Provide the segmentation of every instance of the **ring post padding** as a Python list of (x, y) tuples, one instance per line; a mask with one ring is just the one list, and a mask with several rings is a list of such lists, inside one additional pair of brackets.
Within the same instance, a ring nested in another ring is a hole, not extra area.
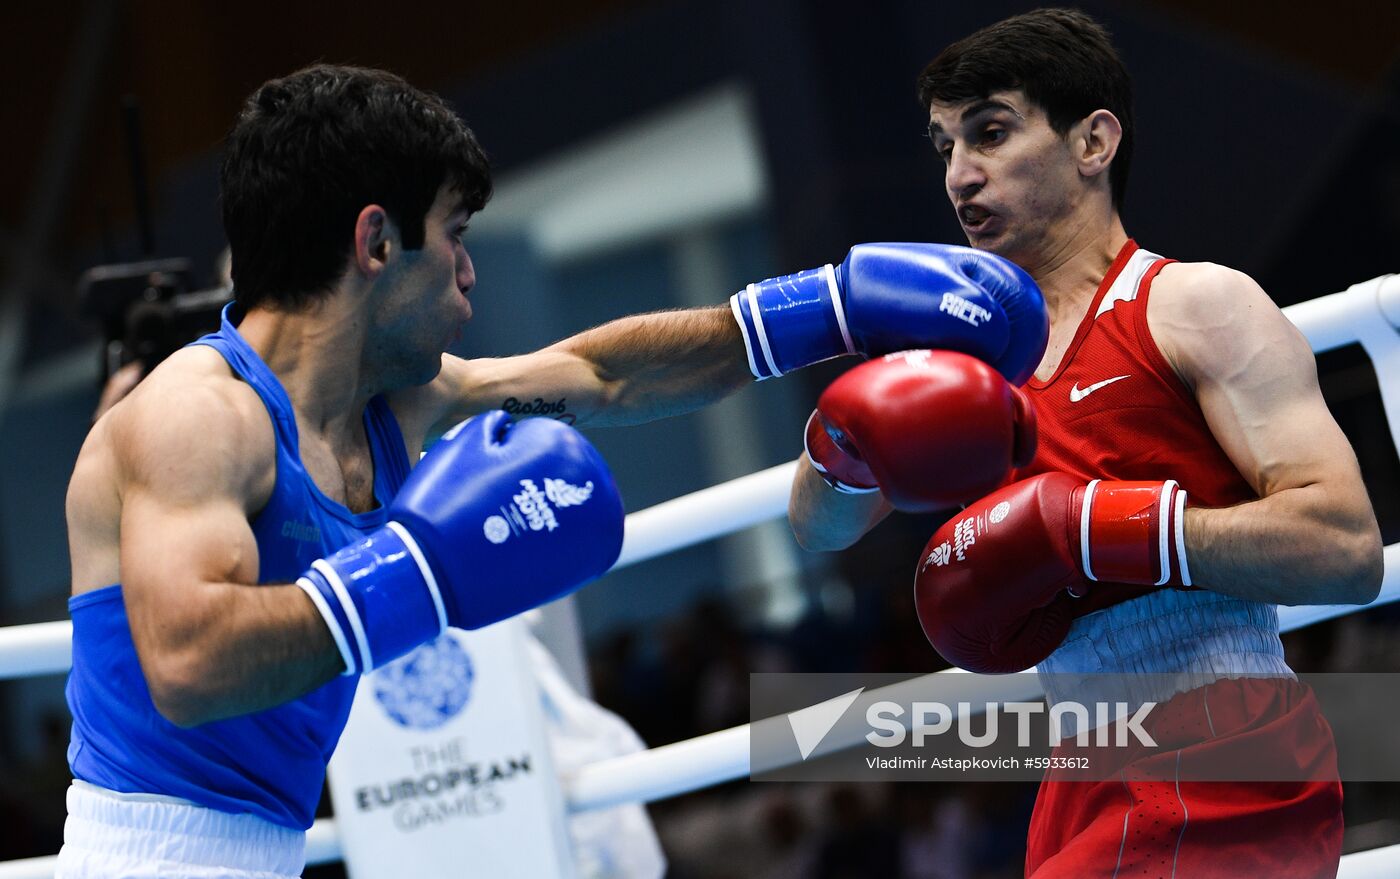
[(473, 631), (450, 629), (433, 641), (361, 678), (347, 723), (328, 768), (327, 778), (338, 823), (343, 860), (352, 879), (404, 876), (439, 879), (461, 875), (463, 853), (470, 853), (470, 874), (485, 876), (543, 876), (571, 879), (577, 878), (560, 779), (552, 758), (544, 709), (525, 644), (525, 619), (516, 617)]

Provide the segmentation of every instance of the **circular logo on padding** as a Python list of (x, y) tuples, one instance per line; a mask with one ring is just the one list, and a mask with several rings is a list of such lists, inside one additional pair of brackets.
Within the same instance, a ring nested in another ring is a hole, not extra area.
[(436, 639), (423, 645), (372, 674), (376, 699), (389, 717), (401, 726), (417, 729), (433, 729), (441, 726), (464, 709), (470, 698), (474, 672), (470, 657), (451, 633), (445, 632)]
[(494, 544), (503, 543), (510, 535), (509, 523), (500, 515), (492, 515), (484, 520), (483, 529), (484, 534), (489, 541)]
[(993, 507), (989, 514), (989, 519), (992, 524), (997, 524), (1004, 520), (1010, 512), (1010, 503), (1007, 501), (1002, 501)]

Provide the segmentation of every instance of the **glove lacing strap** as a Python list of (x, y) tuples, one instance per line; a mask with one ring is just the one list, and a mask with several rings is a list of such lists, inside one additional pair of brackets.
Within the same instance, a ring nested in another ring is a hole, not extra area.
[[(355, 656), (347, 661), (345, 674), (352, 674), (356, 670), (367, 672), (373, 668), (373, 658), (362, 618), (338, 572), (324, 559), (318, 559), (311, 564), (311, 570), (320, 576), (338, 602), (339, 608), (333, 608), (325, 601), (317, 603), (342, 654), (342, 659), (346, 659), (346, 649), (349, 645), (342, 646), (346, 640), (344, 630), (347, 625), (354, 638)], [(310, 579), (304, 576), (296, 584), (309, 594), (317, 588)]]
[[(1184, 512), (1188, 493), (1173, 479), (1158, 483), (1102, 481), (1096, 478), (1086, 486), (1080, 508), (1079, 537), (1081, 569), (1086, 578), (1096, 582), (1102, 579), (1155, 586), (1180, 585), (1190, 587), (1192, 581), (1187, 561), (1184, 532)], [(1094, 561), (1096, 547), (1100, 555), (1118, 550), (1120, 555), (1110, 575), (1102, 564), (1096, 573)], [(1122, 559), (1121, 551), (1144, 547), (1150, 554), (1139, 559), (1136, 566)], [(1155, 494), (1155, 510), (1140, 503), (1136, 496), (1145, 493)], [(1120, 502), (1120, 506), (1105, 510), (1100, 502), (1102, 494)], [(1152, 565), (1150, 552), (1155, 539), (1156, 565)]]
[(424, 580), (424, 584), (431, 597), (439, 624), (439, 634), (448, 627), (448, 618), (440, 587), (419, 545), (407, 529), (398, 522), (391, 520), (386, 523), (386, 527), (398, 534), (415, 561)]
[[(343, 676), (351, 676), (357, 673), (360, 667), (360, 658), (350, 647), (344, 630), (346, 625), (341, 622), (342, 615), (334, 612), (319, 589), (306, 577), (302, 577), (294, 582), (311, 600), (325, 622), (344, 664)], [(353, 604), (349, 610), (353, 614)], [(346, 607), (342, 604), (342, 613)]]
[(1193, 586), (1187, 559), (1184, 531), (1184, 513), (1187, 500), (1187, 492), (1183, 489), (1177, 492), (1175, 502), (1173, 534), (1178, 561), (1178, 568), (1183, 586), (1189, 587)]
[(856, 349), (849, 330), (839, 287), (836, 280), (834, 267), (830, 264), (826, 264), (823, 268), (823, 275), (827, 283), (830, 300), (842, 339), (847, 354), (856, 354)]
[[(788, 359), (777, 352), (764, 320), (764, 294), (771, 290), (779, 290), (785, 281), (798, 276), (787, 276), (749, 285), (743, 290), (731, 295), (729, 302), (731, 311), (740, 329), (750, 370), (757, 380), (785, 375), (785, 371), (779, 364), (780, 359), (786, 361), (799, 352), (788, 352)], [(797, 306), (809, 310), (814, 306), (819, 307), (823, 301), (830, 306), (838, 328), (844, 350), (840, 352), (828, 349), (809, 362), (799, 357), (798, 362), (787, 364), (789, 371), (841, 353), (854, 354), (856, 349), (850, 333), (834, 266), (828, 263), (816, 271), (827, 294), (818, 300), (810, 300)], [(802, 284), (810, 289), (812, 272), (807, 272)]]
[[(394, 570), (404, 571), (410, 560), (417, 573), (416, 581), (429, 594), (438, 636), (448, 627), (447, 613), (439, 585), (418, 543), (404, 526), (390, 520), (381, 530), (325, 559), (316, 560), (296, 584), (311, 600), (325, 622), (345, 666), (342, 675), (367, 673), (377, 667), (372, 641), (380, 648), (382, 664), (405, 652), (405, 645), (384, 637), (389, 631), (382, 625), (370, 632), (376, 621), (365, 617), (356, 601), (355, 594), (354, 572), (364, 565), (364, 558), (374, 559), (379, 571)], [(407, 555), (406, 559), (392, 544), (395, 538)], [(416, 637), (428, 636), (432, 630), (425, 626)]]

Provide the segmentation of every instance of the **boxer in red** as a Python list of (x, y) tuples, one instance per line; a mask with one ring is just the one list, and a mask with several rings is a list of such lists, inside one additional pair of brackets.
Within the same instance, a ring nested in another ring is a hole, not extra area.
[[(1032, 462), (944, 525), (919, 563), (917, 594), (924, 629), (946, 658), (974, 671), (1005, 672), (1038, 664), (1050, 700), (1086, 696), (1061, 682), (1095, 671), (1177, 683), (1142, 695), (1166, 718), (1198, 725), (1151, 765), (1153, 782), (1126, 772), (1099, 783), (1045, 778), (1031, 824), (1025, 873), (1035, 879), (1067, 877), (1335, 876), (1341, 851), (1342, 813), (1330, 731), (1308, 690), (1293, 679), (1279, 643), (1276, 604), (1367, 603), (1377, 595), (1383, 570), (1379, 532), (1352, 450), (1324, 405), (1308, 344), (1252, 279), (1220, 265), (1178, 263), (1145, 250), (1128, 237), (1120, 217), (1133, 141), (1130, 80), (1103, 27), (1076, 10), (1041, 10), (997, 23), (946, 48), (918, 78), (934, 147), (945, 166), (945, 189), (970, 243), (1021, 265), (1042, 288), (1050, 318), (1049, 346), (1024, 391), (1034, 406), (1039, 446)], [(892, 510), (890, 498), (936, 493), (929, 487), (875, 484), (882, 491), (861, 494), (831, 475), (855, 472), (838, 444), (810, 444), (793, 486), (789, 517), (799, 541), (812, 550), (848, 547)], [(1300, 767), (1297, 779), (1252, 782), (1192, 780), (1189, 768), (1234, 755)], [(944, 430), (958, 431), (957, 412), (949, 411)]]

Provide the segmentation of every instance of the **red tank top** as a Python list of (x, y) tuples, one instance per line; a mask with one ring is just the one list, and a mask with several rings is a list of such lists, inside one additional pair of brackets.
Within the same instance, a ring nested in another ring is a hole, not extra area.
[[(1034, 378), (1024, 386), (1036, 407), (1039, 442), (1033, 463), (1016, 474), (1017, 480), (1049, 471), (1063, 471), (1084, 479), (1137, 480), (1177, 480), (1187, 491), (1191, 505), (1215, 507), (1240, 503), (1257, 497), (1214, 438), (1195, 399), (1160, 352), (1148, 328), (1146, 313), (1152, 282), (1163, 267), (1173, 262), (1139, 248), (1135, 241), (1128, 240), (1110, 266), (1056, 372), (1045, 382)], [(1074, 605), (1078, 616), (1154, 591), (1154, 587), (1122, 585), (1109, 589), (1098, 588)]]

